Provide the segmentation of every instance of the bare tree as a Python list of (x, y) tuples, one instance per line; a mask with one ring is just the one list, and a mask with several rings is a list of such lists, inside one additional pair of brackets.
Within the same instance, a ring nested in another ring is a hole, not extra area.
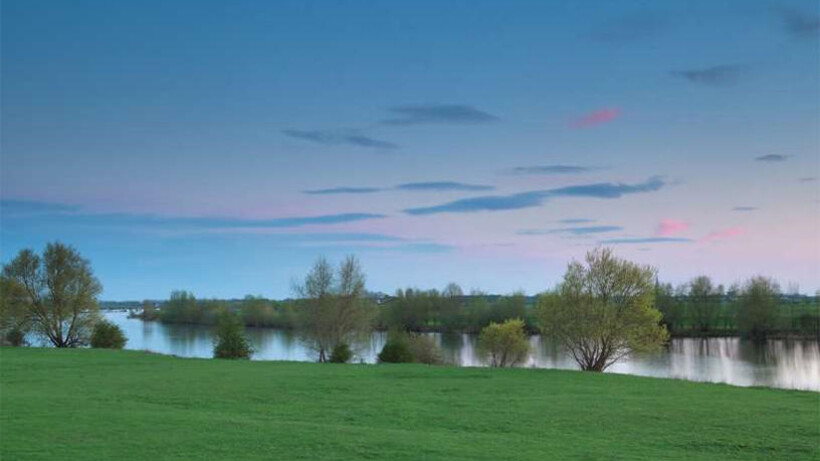
[(600, 372), (635, 351), (653, 350), (661, 346), (669, 336), (666, 330), (660, 323), (661, 315), (653, 306), (655, 270), (648, 266), (641, 266), (615, 257), (609, 248), (589, 251), (586, 256), (586, 265), (573, 261), (569, 265), (563, 281), (556, 292), (542, 295), (539, 299), (537, 312), (542, 330), (546, 335), (556, 338), (570, 352), (581, 369)]
[(48, 339), (55, 347), (73, 347), (87, 343), (93, 326), (100, 318), (96, 299), (102, 290), (101, 285), (92, 272), (89, 261), (83, 258), (73, 247), (58, 243), (49, 243), (44, 252), (42, 258), (29, 249), (22, 250), (17, 256), (3, 268), (3, 277), (7, 283), (22, 289), (22, 302), (28, 309), (33, 328)]

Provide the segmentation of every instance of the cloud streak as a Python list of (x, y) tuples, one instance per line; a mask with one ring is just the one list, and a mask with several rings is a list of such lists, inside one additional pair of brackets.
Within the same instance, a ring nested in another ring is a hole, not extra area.
[(303, 191), (304, 194), (313, 195), (323, 195), (346, 194), (368, 194), (382, 191), (384, 189), (369, 187), (338, 187), (336, 188), (320, 189)]
[(755, 211), (759, 209), (758, 207), (750, 206), (736, 206), (732, 208), (732, 211), (742, 212), (746, 212)]
[(594, 167), (574, 165), (535, 165), (533, 166), (522, 166), (513, 168), (511, 173), (522, 175), (549, 175), (572, 174), (578, 174), (602, 169), (599, 167)]
[(655, 232), (655, 236), (660, 237), (666, 237), (677, 234), (681, 232), (685, 231), (690, 227), (687, 223), (680, 221), (672, 219), (663, 219), (659, 224)]
[(441, 192), (452, 191), (486, 191), (495, 189), (495, 186), (463, 183), (451, 181), (433, 181), (429, 182), (417, 182), (400, 184), (395, 186), (386, 188), (368, 187), (340, 187), (323, 189), (307, 190), (302, 192), (309, 195), (329, 195), (352, 194), (367, 194), (394, 190), (418, 192), (431, 191)]
[(755, 157), (755, 161), (766, 162), (782, 162), (787, 160), (789, 156), (785, 155), (777, 154), (768, 154), (761, 156)]
[(642, 244), (665, 243), (690, 243), (693, 241), (687, 238), (671, 237), (641, 237), (637, 238), (618, 238), (602, 240), (598, 243), (610, 245), (627, 244)]
[(742, 70), (741, 66), (733, 65), (718, 65), (718, 66), (696, 69), (680, 70), (671, 72), (672, 75), (683, 78), (691, 83), (712, 86), (725, 86), (736, 82)]
[(558, 234), (585, 235), (610, 232), (623, 230), (623, 228), (619, 226), (588, 226), (584, 227), (574, 227), (551, 229), (537, 229), (521, 230), (516, 233), (519, 235), (543, 235)]
[(564, 187), (546, 190), (540, 190), (507, 195), (477, 197), (457, 200), (434, 206), (404, 209), (404, 212), (411, 215), (426, 215), (442, 213), (464, 213), (484, 211), (492, 211), (513, 210), (540, 206), (547, 199), (559, 197), (581, 197), (605, 199), (616, 199), (628, 194), (644, 193), (656, 191), (666, 185), (663, 180), (657, 177), (653, 177), (642, 183), (633, 184), (613, 183), (599, 183)]
[(296, 130), (288, 129), (281, 132), (287, 136), (317, 144), (328, 145), (353, 145), (351, 146), (388, 150), (396, 149), (400, 146), (390, 142), (376, 139), (359, 134), (353, 133), (337, 132), (325, 130)]
[(577, 129), (588, 128), (604, 124), (609, 123), (620, 117), (621, 113), (620, 109), (616, 108), (602, 108), (570, 122), (570, 127)]
[(781, 8), (777, 9), (780, 13), (784, 30), (795, 38), (804, 39), (816, 37), (820, 29), (820, 17), (815, 13), (811, 13), (801, 10), (790, 8)]
[(395, 186), (395, 189), (410, 191), (485, 191), (494, 189), (495, 186), (470, 184), (448, 181), (441, 181), (439, 182), (419, 182), (402, 184)]
[(380, 121), (383, 125), (404, 126), (426, 124), (474, 124), (489, 123), (497, 121), (497, 117), (468, 105), (446, 104), (431, 104), (427, 105), (409, 105), (397, 106), (387, 109), (395, 116)]
[(704, 243), (711, 242), (717, 240), (723, 240), (739, 236), (744, 234), (745, 230), (740, 227), (733, 227), (725, 229), (713, 231), (708, 234), (699, 240), (699, 242)]

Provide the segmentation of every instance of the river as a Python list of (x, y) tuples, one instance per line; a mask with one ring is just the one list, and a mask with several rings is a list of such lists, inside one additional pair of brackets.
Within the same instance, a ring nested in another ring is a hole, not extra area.
[[(820, 343), (816, 340), (772, 340), (759, 344), (733, 337), (729, 338), (674, 338), (662, 352), (635, 356), (610, 368), (608, 372), (657, 377), (724, 383), (741, 386), (761, 386), (820, 391)], [(104, 315), (123, 329), (128, 339), (126, 349), (143, 350), (183, 357), (212, 357), (213, 340), (212, 329), (206, 326), (186, 325), (173, 325), (128, 318), (126, 312), (109, 311)], [(246, 332), (255, 350), (253, 360), (313, 361), (316, 357), (293, 332), (266, 328), (248, 328)], [(441, 347), (447, 362), (463, 366), (486, 366), (476, 354), (477, 335), (431, 333)], [(532, 352), (525, 365), (529, 367), (544, 368), (577, 369), (573, 359), (554, 344), (538, 336), (531, 336)], [(373, 364), (386, 339), (386, 333), (374, 332), (368, 341), (356, 346), (357, 360)]]

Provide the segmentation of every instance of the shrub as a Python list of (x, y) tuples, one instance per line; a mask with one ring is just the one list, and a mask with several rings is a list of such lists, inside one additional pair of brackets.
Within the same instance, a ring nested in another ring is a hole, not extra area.
[(234, 314), (229, 312), (225, 312), (220, 315), (217, 327), (215, 345), (213, 354), (214, 358), (231, 359), (249, 359), (253, 351), (247, 339), (244, 335), (244, 326), (240, 318)]
[(441, 349), (432, 337), (424, 335), (413, 335), (409, 340), (410, 350), (414, 361), (420, 363), (432, 365), (439, 365), (444, 363), (442, 355)]
[(378, 355), (378, 361), (381, 363), (410, 363), (414, 361), (409, 339), (405, 334), (391, 334), (382, 350)]
[(22, 346), (26, 344), (25, 333), (22, 329), (18, 327), (14, 327), (6, 332), (5, 337), (5, 342), (9, 345), (14, 347), (18, 347)]
[(108, 321), (103, 320), (96, 323), (93, 329), (91, 339), (91, 347), (96, 348), (121, 349), (125, 346), (126, 338), (120, 327)]
[(493, 322), (482, 330), (479, 337), (479, 351), (485, 358), (489, 358), (490, 366), (497, 367), (514, 366), (524, 361), (529, 353), (529, 342), (525, 332), (525, 325), (523, 320), (517, 319), (510, 319), (501, 324)]
[(338, 343), (333, 349), (329, 358), (329, 362), (334, 363), (347, 363), (352, 359), (353, 355), (351, 348), (345, 343)]

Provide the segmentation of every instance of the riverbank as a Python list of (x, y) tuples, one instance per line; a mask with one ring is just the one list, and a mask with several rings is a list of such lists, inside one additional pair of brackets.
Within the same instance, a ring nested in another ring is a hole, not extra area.
[(179, 358), (129, 351), (5, 348), (0, 351), (0, 434), (0, 459), (30, 460), (61, 459), (107, 460), (180, 459), (276, 459), (333, 460), (370, 459), (411, 460), (675, 459), (799, 460), (817, 459), (820, 433), (819, 393), (757, 388), (745, 388), (671, 380), (553, 370), (432, 367), (417, 365), (341, 365), (283, 362), (238, 362)]

